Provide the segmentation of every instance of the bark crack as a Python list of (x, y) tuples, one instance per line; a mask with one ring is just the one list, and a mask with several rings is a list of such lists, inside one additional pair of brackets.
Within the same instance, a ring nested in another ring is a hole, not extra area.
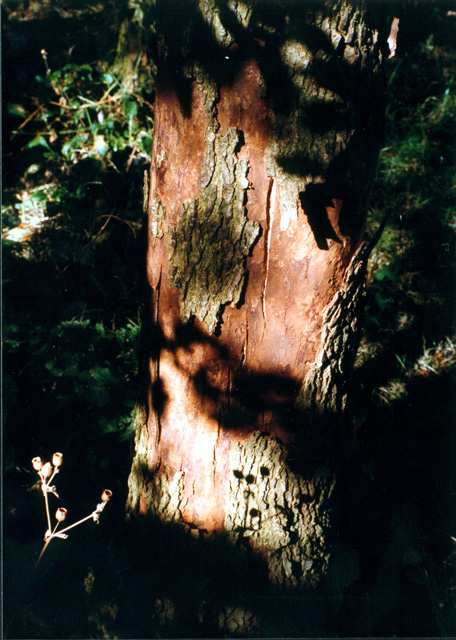
[(245, 337), (242, 350), (242, 354), (241, 359), (240, 368), (241, 370), (244, 366), (247, 359), (247, 355), (249, 339), (249, 330), (248, 313), (246, 309), (245, 326)]
[(269, 183), (266, 204), (266, 222), (265, 235), (264, 258), (264, 278), (261, 298), (263, 318), (264, 322), (263, 335), (266, 328), (267, 317), (266, 310), (266, 293), (269, 271), (269, 256), (271, 237), (272, 225), (274, 216), (274, 212), (276, 191), (276, 183), (273, 177), (271, 177)]
[(216, 440), (214, 444), (213, 453), (212, 466), (213, 464), (213, 477), (214, 487), (216, 483), (217, 459), (217, 451), (220, 439), (220, 435), (221, 429), (220, 420), (218, 420), (217, 429), (217, 433)]
[[(161, 275), (156, 287), (153, 291), (154, 315), (153, 323), (154, 321), (154, 328), (158, 327), (159, 307), (160, 294), (161, 282)], [(156, 422), (155, 446), (157, 450), (159, 445), (161, 434), (161, 424), (159, 411), (155, 408)], [(155, 363), (155, 379), (151, 382), (157, 384), (160, 379), (160, 350), (158, 345)], [(158, 450), (157, 453), (158, 456)]]

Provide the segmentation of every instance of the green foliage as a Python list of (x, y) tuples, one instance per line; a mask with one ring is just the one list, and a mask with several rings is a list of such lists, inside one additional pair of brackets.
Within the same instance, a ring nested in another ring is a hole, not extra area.
[[(48, 64), (46, 51), (42, 50), (44, 75), (36, 75), (36, 112), (28, 127), (20, 127), (13, 134), (13, 139), (20, 138), (24, 149), (41, 148), (44, 158), (54, 160), (61, 172), (69, 172), (73, 164), (86, 157), (95, 158), (104, 167), (112, 162), (112, 153), (129, 149), (133, 156), (150, 153), (151, 147), (152, 111), (150, 103), (146, 101), (138, 87), (131, 93), (126, 94), (121, 81), (109, 69), (109, 65), (100, 61), (95, 66), (70, 62), (53, 71)], [(9, 103), (6, 108), (9, 115), (22, 117), (26, 114), (24, 108), (16, 103)]]
[[(394, 100), (396, 89), (400, 91), (398, 84), (404, 80), (399, 73), (401, 69), (399, 65), (397, 69), (398, 75), (391, 78), (393, 100), (388, 112), (388, 133), (389, 145), (382, 150), (379, 174), (379, 187), (384, 188), (382, 202), (386, 206), (394, 206), (396, 219), (427, 211), (431, 206), (437, 203), (443, 206), (442, 216), (444, 221), (448, 221), (454, 199), (454, 148), (451, 142), (454, 138), (456, 126), (456, 81), (453, 68), (449, 67), (447, 71), (449, 76), (445, 83), (437, 87), (429, 86), (429, 89), (437, 89), (436, 93), (429, 95), (429, 91), (420, 97), (420, 102), (407, 113), (399, 93)], [(439, 72), (437, 60), (435, 74)], [(439, 65), (445, 64), (438, 57)], [(423, 54), (419, 49), (417, 57)], [(416, 65), (421, 64), (418, 58)], [(440, 67), (440, 76), (443, 71)]]
[[(97, 70), (86, 64), (67, 63), (62, 69), (51, 71), (48, 66), (46, 76), (36, 76), (36, 82), (44, 84), (49, 93), (49, 98), (45, 107), (37, 116), (46, 127), (45, 132), (53, 142), (52, 148), (43, 136), (34, 137), (27, 146), (41, 145), (48, 149), (51, 157), (63, 157), (66, 163), (91, 155), (103, 159), (109, 152), (122, 150), (129, 146), (136, 146), (139, 151), (147, 152), (144, 142), (149, 137), (139, 126), (143, 124), (150, 129), (152, 124), (149, 107), (143, 108), (143, 100), (140, 94), (124, 95), (121, 82), (110, 73), (105, 71), (106, 65), (100, 64)], [(43, 51), (43, 58), (46, 63), (46, 55)]]
[[(89, 320), (62, 322), (52, 329), (45, 343), (41, 348), (41, 353), (45, 358), (44, 367), (48, 373), (51, 392), (56, 401), (55, 408), (57, 414), (63, 411), (81, 412), (83, 408), (87, 411), (97, 415), (99, 426), (102, 432), (122, 431), (122, 437), (129, 437), (129, 413), (133, 408), (136, 395), (134, 387), (140, 325), (129, 322), (126, 326), (114, 331), (107, 331), (101, 322), (91, 326)], [(42, 333), (42, 327), (38, 327), (38, 332)], [(74, 344), (78, 345), (78, 352), (74, 348)], [(46, 378), (42, 377), (43, 383), (46, 384)]]
[(422, 339), (420, 326), (426, 326), (436, 341), (440, 340), (451, 331), (451, 307), (447, 295), (454, 283), (455, 263), (454, 259), (456, 216), (455, 168), (456, 112), (456, 100), (455, 53), (450, 49), (435, 45), (433, 36), (429, 36), (424, 42), (419, 43), (413, 54), (393, 59), (390, 69), (386, 145), (381, 153), (374, 199), (375, 208), (371, 213), (371, 224), (374, 229), (385, 210), (392, 209), (389, 225), (372, 257), (369, 278), (370, 282), (367, 310), (367, 336), (372, 342), (394, 340), (398, 332), (416, 333), (410, 348), (419, 356)]
[(99, 29), (105, 19), (100, 47), (93, 62), (93, 52), (75, 44), (66, 51), (53, 45), (55, 15), (50, 4), (6, 3), (7, 28), (4, 45), (8, 51), (22, 45), (20, 23), (15, 19), (37, 20), (42, 31), (43, 48), (40, 55), (34, 46), (22, 56), (26, 60), (25, 75), (12, 76), (4, 92), (5, 124), (11, 135), (5, 141), (4, 154), (9, 170), (5, 173), (3, 202), (4, 362), (9, 382), (5, 406), (5, 430), (19, 463), (29, 459), (32, 448), (50, 446), (82, 456), (92, 474), (115, 474), (116, 495), (123, 495), (127, 481), (131, 415), (137, 392), (137, 377), (143, 279), (142, 189), (143, 175), (150, 159), (152, 122), (153, 68), (141, 50), (137, 54), (137, 75), (127, 88), (114, 69), (118, 30), (128, 3), (104, 3), (85, 6), (69, 0), (62, 3), (60, 17), (70, 42), (79, 43), (79, 34)]
[[(421, 566), (420, 584), (426, 585), (426, 597), (432, 602), (435, 630), (442, 636), (453, 636), (455, 627), (454, 588), (455, 581), (454, 544), (448, 545), (454, 526), (454, 518), (449, 507), (451, 490), (447, 482), (454, 462), (448, 454), (449, 443), (454, 442), (454, 411), (451, 404), (456, 368), (456, 338), (454, 320), (454, 296), (456, 280), (456, 162), (456, 54), (453, 37), (445, 46), (429, 33), (431, 28), (437, 31), (435, 22), (412, 50), (401, 51), (402, 31), (399, 32), (397, 57), (388, 62), (389, 87), (385, 146), (381, 153), (375, 188), (368, 220), (368, 233), (373, 233), (387, 211), (392, 210), (387, 226), (369, 264), (365, 330), (355, 365), (356, 410), (353, 418), (360, 464), (347, 494), (354, 492), (358, 517), (350, 525), (354, 531), (377, 530), (386, 513), (404, 510), (410, 523), (410, 516), (419, 518), (414, 543), (424, 561)], [(393, 525), (370, 542), (379, 555), (378, 574), (382, 573), (393, 553), (384, 541), (395, 531)], [(416, 18), (423, 30), (424, 3)], [(402, 21), (405, 30), (413, 16), (411, 11)], [(373, 507), (374, 513), (370, 527), (367, 512)], [(382, 559), (378, 548), (388, 548)], [(411, 579), (404, 570), (400, 580)], [(356, 486), (364, 486), (357, 494)]]

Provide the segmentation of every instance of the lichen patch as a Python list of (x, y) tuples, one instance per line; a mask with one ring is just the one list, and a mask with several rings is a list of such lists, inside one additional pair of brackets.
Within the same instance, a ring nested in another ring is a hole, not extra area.
[[(260, 231), (260, 225), (247, 219), (244, 204), (248, 187), (248, 161), (237, 157), (237, 150), (242, 144), (242, 133), (230, 126), (222, 136), (213, 122), (208, 122), (207, 144), (201, 177), (201, 193), (199, 198), (184, 202), (179, 213), (176, 226), (169, 229), (168, 253), (169, 257), (169, 274), (173, 285), (179, 292), (182, 319), (186, 321), (195, 316), (206, 324), (210, 333), (214, 332), (219, 321), (222, 307), (228, 303), (237, 303), (240, 297), (246, 272), (245, 261)], [(208, 108), (206, 113), (209, 117), (211, 112)]]

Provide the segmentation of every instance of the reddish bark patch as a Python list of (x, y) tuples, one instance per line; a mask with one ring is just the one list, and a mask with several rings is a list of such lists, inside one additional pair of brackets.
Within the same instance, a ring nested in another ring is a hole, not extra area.
[[(302, 208), (296, 221), (291, 221), (286, 230), (281, 229), (277, 186), (274, 178), (266, 173), (266, 155), (270, 134), (268, 108), (258, 89), (260, 74), (255, 61), (248, 61), (232, 85), (221, 87), (217, 109), (221, 135), (230, 126), (242, 131), (244, 143), (237, 155), (249, 161), (249, 187), (246, 205), (248, 219), (260, 223), (263, 232), (247, 261), (248, 277), (244, 298), (239, 305), (225, 307), (218, 337), (209, 335), (203, 322), (195, 321), (191, 328), (181, 325), (178, 296), (169, 279), (165, 247), (168, 226), (175, 224), (182, 202), (199, 196), (201, 171), (204, 159), (206, 116), (195, 82), (193, 83), (190, 116), (185, 116), (175, 93), (158, 89), (155, 114), (155, 132), (151, 178), (152, 196), (158, 198), (166, 211), (163, 239), (150, 235), (148, 262), (150, 284), (156, 289), (161, 274), (159, 289), (154, 294), (158, 303), (158, 323), (162, 342), (158, 366), (162, 403), (157, 421), (153, 397), (149, 409), (150, 432), (159, 432), (157, 455), (161, 460), (160, 473), (172, 478), (175, 473), (184, 471), (185, 479), (179, 507), (183, 520), (210, 531), (224, 529), (229, 452), (233, 442), (244, 440), (255, 430), (267, 431), (285, 441), (293, 440), (293, 434), (277, 418), (278, 412), (293, 405), (301, 383), (314, 360), (320, 344), (323, 312), (339, 288), (352, 253), (350, 245), (329, 240), (327, 252), (319, 249)], [(341, 201), (328, 210), (329, 220), (336, 232)], [(255, 394), (262, 399), (263, 407), (254, 401)]]

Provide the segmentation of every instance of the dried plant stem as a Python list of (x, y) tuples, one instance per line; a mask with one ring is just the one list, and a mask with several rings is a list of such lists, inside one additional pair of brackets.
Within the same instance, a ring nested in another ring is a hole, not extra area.
[[(94, 512), (89, 515), (63, 529), (59, 532), (59, 535), (63, 534), (67, 531), (80, 524), (89, 519), (93, 518), (95, 512)], [(53, 533), (51, 536), (52, 537)], [(50, 541), (51, 537), (49, 540)]]
[(101, 495), (101, 501), (93, 512), (87, 516), (61, 530), (57, 534), (57, 529), (60, 523), (66, 519), (67, 509), (62, 507), (58, 508), (55, 515), (57, 521), (53, 529), (52, 529), (48, 497), (48, 493), (52, 493), (58, 498), (56, 488), (50, 484), (59, 471), (62, 461), (63, 455), (59, 452), (53, 454), (52, 463), (48, 462), (44, 464), (39, 456), (32, 459), (33, 468), (37, 471), (41, 481), (41, 490), (44, 496), (47, 524), (47, 528), (44, 539), (45, 543), (26, 584), (23, 589), (18, 602), (15, 607), (11, 617), (5, 628), (3, 637), (6, 638), (6, 632), (10, 627), (16, 615), (19, 608), (19, 603), (23, 600), (24, 594), (30, 583), (33, 575), (51, 540), (56, 537), (63, 539), (67, 538), (66, 532), (88, 520), (93, 519), (95, 523), (99, 523), (99, 516), (112, 496), (112, 492), (106, 488)]
[[(87, 516), (72, 524), (63, 529), (55, 536), (56, 530), (59, 524), (58, 521), (53, 530), (47, 538), (45, 544), (35, 565), (34, 569), (36, 568), (42, 557), (45, 551), (51, 540), (55, 537), (61, 537), (69, 530), (90, 519), (94, 519), (94, 521), (97, 521), (98, 515), (101, 511), (104, 506), (104, 502), (102, 508), (100, 504), (96, 510)], [(45, 493), (46, 501), (47, 506), (47, 496)], [(50, 526), (48, 530), (50, 532)]]
[(47, 520), (48, 531), (52, 530), (51, 529), (51, 525), (49, 508), (47, 490), (47, 485), (43, 483), (43, 493), (45, 501), (46, 512)]
[[(56, 530), (59, 525), (59, 522), (57, 522), (52, 532), (46, 540), (42, 550), (34, 567), (34, 571), (35, 570), (43, 555), (46, 549), (53, 537)], [(49, 530), (47, 531), (50, 531), (50, 527)]]

